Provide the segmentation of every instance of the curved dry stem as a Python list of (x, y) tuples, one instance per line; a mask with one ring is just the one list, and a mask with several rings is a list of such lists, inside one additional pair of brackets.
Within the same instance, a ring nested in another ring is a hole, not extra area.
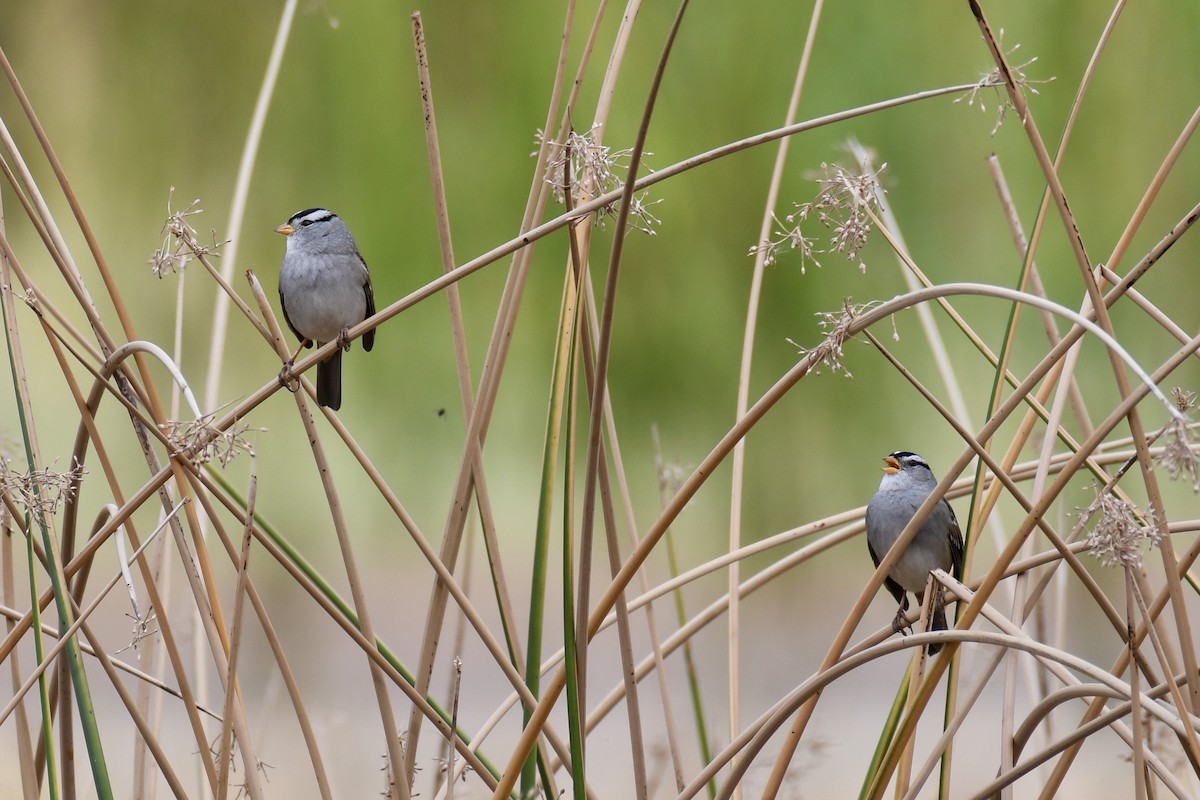
[[(267, 115), (280, 71), (298, 1), (288, 0), (284, 5), (255, 105), (239, 164), (226, 230), (230, 238), (220, 272), (215, 271), (205, 258), (200, 260), (222, 287), (229, 287), (235, 269), (241, 230), (251, 180)], [(220, 387), (220, 380), (228, 322), (230, 301), (238, 302), (249, 319), (254, 320), (235, 293), (228, 289), (217, 293), (214, 303), (205, 395), (205, 408), (216, 408)]]

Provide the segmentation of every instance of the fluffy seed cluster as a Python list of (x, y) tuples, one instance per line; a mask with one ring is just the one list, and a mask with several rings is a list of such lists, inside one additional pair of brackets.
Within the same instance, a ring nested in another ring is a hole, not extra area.
[[(855, 261), (866, 243), (872, 227), (871, 214), (879, 209), (882, 198), (886, 193), (879, 180), (880, 173), (886, 168), (886, 163), (873, 171), (866, 162), (852, 169), (835, 164), (821, 163), (822, 175), (815, 179), (819, 189), (811, 201), (793, 204), (796, 210), (781, 220), (773, 216), (779, 227), (774, 238), (750, 248), (749, 255), (763, 253), (765, 265), (772, 265), (783, 252), (795, 250), (800, 254), (802, 275), (810, 263), (820, 268), (819, 254), (841, 254), (851, 261)], [(819, 248), (816, 238), (806, 235), (801, 225), (811, 218), (830, 232), (827, 247)], [(865, 264), (859, 262), (860, 271), (865, 271)]]
[[(572, 199), (577, 203), (620, 189), (627, 178), (632, 149), (613, 149), (597, 141), (595, 128), (582, 133), (570, 131), (565, 146), (555, 148), (546, 168), (545, 181), (551, 186), (556, 202), (563, 204), (568, 190), (572, 191)], [(654, 236), (656, 227), (662, 222), (649, 209), (662, 200), (647, 201), (648, 193), (644, 192), (631, 198), (629, 216), (631, 227)], [(603, 229), (608, 218), (616, 218), (620, 203), (613, 202), (602, 208), (595, 216), (595, 225)], [(538, 130), (534, 142), (540, 147), (545, 141), (544, 131)], [(644, 155), (649, 156), (654, 154), (647, 151)]]
[(160, 234), (163, 238), (162, 244), (151, 256), (148, 261), (155, 276), (161, 278), (170, 273), (182, 272), (190, 261), (216, 252), (226, 242), (217, 242), (215, 232), (212, 230), (213, 244), (204, 246), (199, 243), (197, 231), (186, 221), (188, 217), (203, 213), (199, 206), (199, 199), (194, 200), (186, 208), (176, 211), (171, 211), (171, 200), (174, 190), (172, 185), (168, 200), (168, 214)]
[(208, 415), (199, 419), (185, 422), (173, 421), (162, 425), (171, 447), (197, 466), (216, 460), (224, 469), (240, 453), (246, 453), (253, 457), (255, 452), (246, 435), (251, 430), (258, 432), (266, 429), (253, 428), (243, 423), (235, 425), (224, 431), (219, 430), (212, 425), (214, 415)]
[(1100, 519), (1088, 534), (1087, 541), (1091, 553), (1106, 567), (1119, 566), (1137, 569), (1142, 565), (1143, 546), (1153, 547), (1159, 543), (1161, 536), (1151, 513), (1141, 514), (1133, 504), (1104, 491), (1082, 514), (1085, 519), (1099, 513)]
[(847, 377), (852, 377), (843, 360), (845, 343), (852, 337), (851, 327), (855, 319), (877, 303), (853, 304), (847, 297), (840, 312), (817, 312), (819, 326), (824, 332), (824, 339), (814, 348), (804, 348), (791, 339), (786, 340), (796, 348), (801, 355), (807, 356), (811, 355), (815, 358), (813, 371), (819, 374), (822, 365)]
[(82, 479), (84, 472), (82, 465), (78, 465), (64, 472), (58, 472), (48, 468), (23, 472), (16, 472), (12, 469), (9, 460), (0, 460), (0, 492), (13, 496), (33, 515), (50, 515), (56, 511), (63, 501), (73, 496), (74, 489)]
[[(966, 95), (955, 100), (955, 104), (966, 99), (966, 105), (973, 106), (977, 103), (981, 113), (987, 111), (984, 95), (989, 89), (993, 92), (997, 111), (996, 121), (990, 134), (994, 136), (1001, 126), (1009, 109), (1014, 107), (1005, 87), (1005, 82), (998, 66), (984, 75)], [(1034, 84), (1043, 84), (1056, 80), (1053, 76), (1047, 79), (1031, 79), (1025, 74), (1025, 69), (1038, 61), (1036, 56), (1018, 65), (1009, 64), (1009, 71), (1017, 88), (1022, 91), (1035, 95), (1040, 94)], [(1018, 44), (1006, 52), (1006, 60), (1018, 51), (1022, 45)], [(1003, 39), (1004, 30), (1000, 28), (999, 35)]]
[[(1164, 444), (1156, 461), (1168, 474), (1172, 480), (1186, 479), (1190, 482), (1194, 492), (1200, 492), (1200, 447), (1195, 440), (1195, 428), (1185, 419), (1175, 418), (1168, 423), (1163, 433)], [(1173, 399), (1181, 412), (1186, 413), (1196, 404), (1196, 393), (1176, 388), (1172, 391)]]

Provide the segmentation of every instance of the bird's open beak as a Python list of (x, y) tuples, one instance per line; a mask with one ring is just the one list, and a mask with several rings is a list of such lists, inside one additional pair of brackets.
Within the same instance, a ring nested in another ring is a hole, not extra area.
[(281, 234), (285, 235), (289, 235), (294, 232), (294, 228), (288, 223), (284, 223), (274, 229), (275, 232)]
[(892, 456), (888, 456), (883, 458), (885, 465), (882, 469), (885, 473), (892, 474), (897, 473), (901, 468), (900, 462)]

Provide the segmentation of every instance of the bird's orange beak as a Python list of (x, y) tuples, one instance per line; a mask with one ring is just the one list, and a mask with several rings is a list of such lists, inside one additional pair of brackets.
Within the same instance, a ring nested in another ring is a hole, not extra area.
[(892, 474), (899, 472), (901, 468), (900, 462), (892, 456), (888, 456), (883, 458), (885, 465), (882, 469), (885, 473)]
[(274, 229), (275, 232), (281, 234), (285, 235), (289, 235), (294, 232), (294, 228), (288, 223), (284, 223)]

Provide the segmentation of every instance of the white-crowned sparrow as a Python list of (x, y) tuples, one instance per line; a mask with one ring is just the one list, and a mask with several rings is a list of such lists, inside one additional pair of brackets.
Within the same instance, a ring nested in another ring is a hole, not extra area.
[[(305, 347), (337, 341), (339, 346), (329, 358), (317, 366), (316, 396), (319, 404), (338, 411), (341, 404), (341, 355), (351, 346), (346, 336), (347, 330), (375, 312), (373, 290), (367, 267), (347, 226), (337, 215), (322, 207), (298, 212), (274, 230), (287, 236), (285, 253), (279, 274), (279, 292), (282, 311), (288, 326)], [(364, 350), (371, 351), (374, 340), (374, 331), (369, 331), (361, 337)]]
[[(944, 497), (931, 511), (885, 579), (885, 585), (900, 605), (892, 625), (897, 632), (903, 631), (908, 603), (906, 592), (914, 593), (919, 604), (923, 602), (929, 572), (939, 568), (961, 579), (964, 554), (963, 538), (953, 510)], [(877, 567), (921, 505), (935, 488), (937, 482), (927, 462), (919, 455), (905, 451), (896, 451), (884, 457), (884, 475), (866, 510), (866, 528), (869, 553)], [(940, 587), (933, 600), (929, 630), (946, 630), (947, 625)], [(930, 656), (941, 649), (941, 644), (930, 644), (927, 649)]]

